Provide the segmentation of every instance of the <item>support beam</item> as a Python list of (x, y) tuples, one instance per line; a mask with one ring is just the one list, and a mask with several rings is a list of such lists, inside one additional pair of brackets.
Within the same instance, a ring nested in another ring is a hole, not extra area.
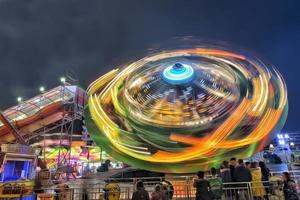
[(10, 133), (13, 134), (13, 135), (18, 143), (21, 144), (26, 145), (27, 143), (16, 128), (15, 128), (3, 114), (4, 113), (0, 112), (0, 120), (4, 125), (5, 126), (6, 126)]

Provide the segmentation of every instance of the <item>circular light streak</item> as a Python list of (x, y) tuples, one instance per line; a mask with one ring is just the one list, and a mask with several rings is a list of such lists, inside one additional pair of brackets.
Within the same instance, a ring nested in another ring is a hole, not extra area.
[(132, 63), (120, 69), (113, 70), (99, 78), (90, 85), (88, 92), (87, 126), (94, 141), (113, 157), (130, 165), (153, 171), (172, 173), (185, 173), (208, 169), (213, 166), (218, 166), (222, 161), (231, 157), (246, 158), (263, 149), (282, 127), (286, 119), (287, 113), (287, 91), (282, 77), (276, 69), (266, 65), (256, 57), (216, 48), (206, 48), (183, 49), (166, 51), (149, 56)]

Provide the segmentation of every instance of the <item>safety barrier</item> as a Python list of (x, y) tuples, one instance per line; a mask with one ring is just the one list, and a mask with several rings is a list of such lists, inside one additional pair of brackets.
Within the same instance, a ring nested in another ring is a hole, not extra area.
[[(161, 184), (163, 189), (168, 196), (168, 200), (172, 199), (177, 200), (190, 200), (195, 199), (196, 189), (193, 187), (194, 177), (184, 176), (177, 176), (175, 177), (150, 178), (126, 179), (116, 179), (96, 180), (95, 183), (91, 183), (90, 180), (79, 180), (72, 182), (68, 182), (69, 188), (55, 193), (55, 186), (44, 188), (44, 192), (48, 194), (53, 194), (57, 199), (62, 200), (130, 200), (135, 189), (135, 185), (138, 180), (142, 180), (146, 190), (151, 194), (154, 190), (156, 184)], [(267, 182), (255, 182), (235, 183), (237, 182), (229, 183), (223, 183), (223, 186), (221, 200), (250, 200), (264, 198), (280, 200), (284, 200), (283, 188), (283, 184), (279, 177), (271, 177), (271, 180)]]

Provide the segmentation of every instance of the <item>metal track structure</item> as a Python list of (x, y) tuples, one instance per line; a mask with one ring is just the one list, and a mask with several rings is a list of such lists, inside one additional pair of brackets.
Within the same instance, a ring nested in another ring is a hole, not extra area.
[[(53, 139), (51, 138), (59, 139), (57, 146), (59, 149), (57, 167), (70, 162), (72, 152), (71, 151), (71, 145), (74, 137), (81, 137), (81, 134), (74, 134), (74, 122), (77, 120), (82, 120), (84, 111), (84, 99), (85, 91), (76, 86), (72, 86), (67, 84), (65, 84), (43, 93), (33, 98), (23, 102), (2, 112), (3, 117), (10, 123), (15, 131), (13, 134), (15, 139), (12, 143), (24, 143), (32, 144), (39, 141), (45, 141), (41, 149), (45, 159), (45, 151), (47, 138)], [(28, 119), (33, 116), (37, 116), (38, 120), (33, 120), (31, 127), (22, 130), (22, 126), (19, 130), (19, 121)], [(47, 109), (51, 112), (51, 106), (55, 105), (55, 109), (49, 118), (43, 109)], [(62, 152), (61, 149), (67, 145), (62, 141), (68, 141), (69, 147), (66, 148), (68, 152)], [(78, 94), (84, 95), (81, 100), (78, 100)], [(5, 125), (0, 120), (0, 128)], [(15, 136), (16, 132), (21, 134)]]

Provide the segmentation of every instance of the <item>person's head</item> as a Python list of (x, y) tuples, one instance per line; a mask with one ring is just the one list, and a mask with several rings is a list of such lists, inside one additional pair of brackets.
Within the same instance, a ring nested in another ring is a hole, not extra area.
[(285, 181), (289, 181), (291, 178), (290, 174), (287, 172), (283, 172), (283, 180)]
[(238, 163), (239, 165), (243, 165), (244, 163), (243, 159), (238, 159)]
[(197, 175), (199, 179), (203, 179), (204, 177), (204, 173), (205, 175), (204, 171), (198, 171)]
[(230, 165), (234, 166), (235, 164), (236, 166), (236, 158), (234, 157), (233, 156), (230, 160)]
[(137, 190), (138, 189), (140, 189), (144, 188), (144, 185), (142, 181), (138, 181), (136, 185)]
[(223, 168), (229, 168), (229, 162), (225, 160), (225, 162), (224, 160), (222, 166), (223, 164)]
[(251, 162), (250, 167), (251, 168), (257, 168), (257, 162)]
[(218, 173), (217, 172), (216, 168), (212, 167), (211, 170), (211, 175), (214, 176)]
[(246, 163), (245, 161), (245, 166), (248, 168), (250, 168), (250, 164), (251, 164), (248, 160)]
[(266, 166), (264, 162), (262, 161), (259, 162), (259, 167), (262, 169), (266, 169)]
[(161, 186), (158, 184), (156, 184), (155, 187), (155, 191), (157, 191), (157, 192), (161, 190)]

